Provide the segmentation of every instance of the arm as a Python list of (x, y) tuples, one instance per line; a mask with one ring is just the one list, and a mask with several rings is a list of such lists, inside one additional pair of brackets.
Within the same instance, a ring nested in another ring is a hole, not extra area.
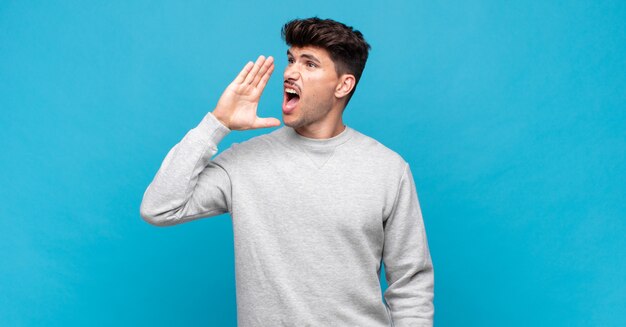
[(140, 216), (149, 223), (160, 226), (172, 225), (203, 217), (214, 216), (231, 210), (231, 183), (229, 172), (236, 163), (234, 146), (224, 151), (213, 160), (210, 159), (217, 151), (217, 144), (232, 130), (241, 130), (277, 126), (281, 123), (277, 118), (259, 118), (256, 113), (261, 94), (274, 68), (273, 58), (260, 56), (255, 63), (249, 62), (222, 94), (214, 111), (206, 115), (197, 127), (189, 131), (181, 141), (169, 151), (154, 179), (145, 192), (140, 209)]
[(390, 309), (395, 327), (414, 326), (432, 326), (434, 313), (434, 272), (429, 250), (425, 229), (414, 183), (410, 169), (407, 163), (401, 179), (393, 209), (384, 223), (384, 240), (383, 259), (388, 287), (384, 293), (384, 297)]
[(208, 113), (203, 119), (198, 126), (188, 132), (183, 139), (169, 151), (154, 179), (145, 192), (143, 198), (140, 209), (140, 213), (143, 219), (154, 225), (165, 226), (186, 222), (197, 218), (213, 216), (230, 211), (231, 195), (231, 187), (228, 169), (235, 163), (231, 156), (232, 148), (225, 151), (212, 161), (211, 157), (217, 152), (217, 145), (231, 130), (218, 121), (212, 113)]

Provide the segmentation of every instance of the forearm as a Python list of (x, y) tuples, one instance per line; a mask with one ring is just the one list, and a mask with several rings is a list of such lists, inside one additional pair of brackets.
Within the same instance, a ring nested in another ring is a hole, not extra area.
[[(141, 203), (140, 214), (149, 223), (162, 226), (174, 224), (196, 218), (201, 215), (209, 215), (224, 212), (224, 194), (221, 194), (225, 186), (227, 177), (222, 169), (214, 164), (211, 159), (217, 151), (217, 145), (230, 131), (209, 112), (197, 126), (189, 131), (178, 144), (169, 151), (155, 177), (145, 192)], [(194, 199), (194, 192), (198, 192), (198, 187), (208, 188), (202, 194), (206, 199)], [(214, 185), (198, 185), (200, 178), (204, 178), (204, 184), (214, 183)]]
[[(432, 326), (434, 315), (434, 272), (431, 260), (429, 254), (425, 254), (425, 258), (422, 265), (415, 265), (402, 273), (397, 271), (386, 273), (391, 277), (390, 279), (396, 278), (395, 282), (387, 288), (384, 296), (389, 306), (395, 327), (406, 326)], [(407, 267), (411, 264), (407, 262)], [(401, 277), (396, 277), (401, 273)]]
[(425, 227), (411, 171), (407, 165), (398, 189), (393, 211), (385, 222), (385, 243), (383, 253), (386, 277), (389, 286), (383, 295), (390, 309), (395, 326), (432, 326), (434, 315), (434, 271), (427, 240)]

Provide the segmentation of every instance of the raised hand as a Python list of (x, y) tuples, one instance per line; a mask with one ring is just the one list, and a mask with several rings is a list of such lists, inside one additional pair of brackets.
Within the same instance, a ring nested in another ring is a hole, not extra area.
[(261, 118), (257, 116), (257, 109), (260, 97), (274, 69), (274, 60), (270, 55), (267, 59), (263, 56), (259, 56), (255, 63), (248, 62), (234, 80), (226, 89), (221, 96), (213, 113), (225, 126), (232, 130), (243, 130), (272, 127), (280, 125), (280, 121), (276, 118)]

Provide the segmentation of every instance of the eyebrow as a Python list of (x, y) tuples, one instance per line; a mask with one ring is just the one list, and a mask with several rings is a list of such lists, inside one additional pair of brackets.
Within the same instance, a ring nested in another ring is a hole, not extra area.
[[(301, 57), (311, 60), (312, 60), (318, 63), (321, 63), (319, 59), (314, 56), (310, 54), (305, 54), (307, 53), (303, 54), (302, 53)], [(287, 50), (287, 56), (289, 56), (293, 57), (293, 54), (289, 51), (291, 50)]]

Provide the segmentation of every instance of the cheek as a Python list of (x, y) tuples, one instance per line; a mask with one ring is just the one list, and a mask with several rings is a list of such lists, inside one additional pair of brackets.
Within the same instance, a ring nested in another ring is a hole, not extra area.
[[(313, 76), (308, 76), (303, 79), (304, 84), (307, 91), (307, 95), (308, 96), (304, 97), (313, 102), (328, 101), (334, 98), (336, 82), (336, 80), (331, 78), (326, 74), (321, 74)], [(306, 100), (305, 98), (300, 100)]]

